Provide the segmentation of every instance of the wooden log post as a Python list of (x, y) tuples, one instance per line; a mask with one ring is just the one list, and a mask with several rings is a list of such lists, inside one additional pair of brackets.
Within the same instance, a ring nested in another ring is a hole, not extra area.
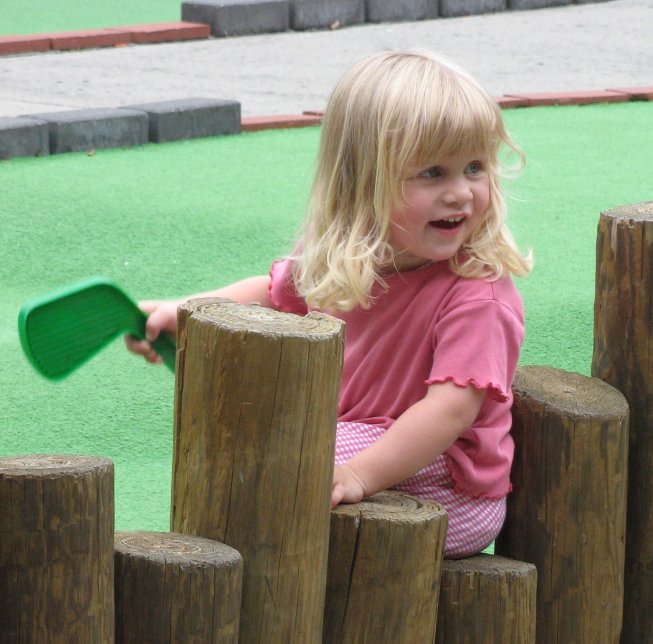
[(116, 644), (237, 644), (242, 586), (242, 557), (235, 549), (212, 540), (175, 533), (147, 532), (117, 532), (114, 539), (115, 572)]
[(619, 642), (622, 614), (627, 471), (628, 409), (625, 398), (615, 389), (600, 380), (547, 367), (523, 367), (518, 370), (514, 385), (513, 428), (516, 450), (512, 473), (513, 491), (509, 497), (506, 524), (496, 543), (496, 553), (535, 564), (538, 571), (537, 596), (537, 641), (549, 644)]
[(332, 511), (327, 590), (323, 643), (328, 644), (357, 644), (363, 642), (382, 644), (433, 642), (437, 619), (441, 569), (447, 526), (446, 511), (437, 503), (417, 498), (395, 491), (388, 491), (373, 496), (359, 503), (339, 506)]
[(113, 464), (107, 459), (74, 455), (35, 455), (0, 458), (0, 641), (4, 643), (63, 644), (114, 643), (113, 557), (114, 489)]
[(468, 558), (456, 560), (444, 560), (443, 564), (437, 627), (436, 644), (535, 644), (537, 571), (534, 565), (498, 556), (482, 554)]
[(317, 642), (321, 639), (328, 550), (329, 517), (338, 401), (345, 331), (341, 321), (315, 312), (303, 317), (254, 306), (242, 306), (226, 300), (197, 299), (180, 308), (175, 403), (175, 434), (173, 476), (172, 531), (212, 538), (236, 548), (244, 557), (240, 642), (295, 643)]
[(601, 213), (598, 227), (594, 321), (594, 346), (592, 374), (615, 387), (625, 395), (630, 407), (628, 509), (626, 545), (624, 620), (623, 642), (653, 642), (653, 514), (649, 510), (653, 497), (653, 202), (618, 208)]

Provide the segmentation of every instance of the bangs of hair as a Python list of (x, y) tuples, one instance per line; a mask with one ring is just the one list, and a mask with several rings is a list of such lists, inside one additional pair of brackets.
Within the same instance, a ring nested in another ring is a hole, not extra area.
[(399, 122), (394, 125), (402, 133), (394, 142), (399, 147), (393, 151), (399, 159), (400, 173), (403, 179), (438, 159), (462, 155), (481, 156), (488, 158), (491, 168), (495, 170), (499, 150), (504, 143), (510, 145), (498, 105), (477, 82), (463, 70), (430, 54), (417, 54), (404, 60), (412, 77), (413, 91), (404, 92), (396, 116)]

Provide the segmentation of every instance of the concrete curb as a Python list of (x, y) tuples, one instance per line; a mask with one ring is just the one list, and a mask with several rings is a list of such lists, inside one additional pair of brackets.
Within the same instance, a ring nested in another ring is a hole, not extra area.
[(411, 21), (418, 21), (438, 18), (438, 0), (366, 0), (366, 15), (368, 23), (377, 23)]
[[(183, 100), (166, 101), (115, 108), (99, 108), (0, 118), (0, 158), (5, 160), (16, 157), (43, 156), (71, 151), (87, 151), (98, 148), (133, 146), (150, 142), (157, 143), (273, 129), (285, 129), (320, 125), (323, 115), (322, 110), (308, 110), (300, 115), (281, 115), (246, 117), (240, 117), (240, 103), (229, 100), (202, 98), (191, 98)], [(653, 100), (653, 86), (556, 93), (528, 93), (495, 97), (502, 109), (558, 105), (563, 106)]]
[(125, 106), (121, 109), (135, 110), (147, 113), (149, 124), (149, 141), (157, 143), (240, 133), (241, 129), (241, 107), (239, 102), (227, 100), (199, 98), (189, 98), (191, 99), (167, 101)]
[(235, 134), (241, 131), (241, 103), (229, 100), (198, 98), (110, 108), (99, 108), (32, 114), (14, 118), (0, 118), (0, 159), (6, 160), (15, 157), (40, 156), (75, 151), (88, 151), (103, 148), (130, 147), (151, 142), (163, 142)]
[(440, 15), (443, 17), (459, 17), (469, 15), (477, 15), (483, 13), (487, 13), (503, 11), (509, 8), (507, 0), (440, 0)]
[(146, 112), (115, 108), (99, 108), (46, 113), (29, 115), (25, 119), (35, 119), (39, 128), (44, 121), (48, 125), (49, 135), (49, 154), (55, 154), (74, 151), (86, 151), (97, 148), (130, 147), (148, 142), (148, 118)]
[(135, 44), (170, 42), (213, 37), (223, 37), (280, 32), (289, 30), (334, 29), (351, 25), (370, 23), (413, 21), (476, 15), (506, 11), (527, 10), (565, 5), (605, 2), (610, 0), (189, 0), (181, 4), (182, 22), (159, 23), (50, 34), (37, 34), (21, 36), (0, 36), (0, 55), (6, 55), (130, 45)]
[[(508, 0), (509, 9), (526, 10), (574, 4), (579, 3), (575, 0)], [(598, 0), (590, 0), (594, 2)]]
[(183, 2), (181, 11), (182, 19), (198, 23), (206, 23), (210, 28), (212, 35), (216, 37), (225, 37), (287, 31), (290, 27), (290, 6), (288, 0), (215, 0), (211, 2), (193, 1)]
[(289, 15), (289, 28), (296, 30), (323, 29), (334, 29), (346, 26), (367, 23), (394, 22), (466, 16), (505, 11), (534, 9), (554, 6), (603, 2), (607, 0), (295, 0), (188, 0), (182, 4), (182, 19), (209, 23), (213, 37), (220, 37), (282, 31), (287, 29), (286, 22)]
[(33, 118), (20, 117), (12, 118), (5, 117), (0, 119), (0, 159), (7, 159), (15, 157), (32, 156), (46, 156), (50, 154), (49, 137), (49, 125), (44, 121), (39, 121)]
[(307, 30), (332, 29), (348, 26), (366, 23), (366, 0), (329, 0), (325, 2), (321, 0), (290, 0), (290, 20), (292, 29), (299, 31)]

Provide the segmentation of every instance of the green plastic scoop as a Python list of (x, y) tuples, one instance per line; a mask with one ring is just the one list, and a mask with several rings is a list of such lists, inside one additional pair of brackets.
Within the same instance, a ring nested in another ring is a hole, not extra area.
[[(55, 291), (25, 304), (19, 313), (18, 327), (21, 344), (28, 359), (41, 374), (50, 379), (57, 380), (66, 376), (93, 356), (120, 335), (130, 334), (140, 339), (145, 338), (145, 324), (147, 316), (119, 287), (104, 278), (93, 278)], [(152, 345), (168, 367), (174, 371), (176, 350), (174, 342), (166, 334), (162, 334)]]

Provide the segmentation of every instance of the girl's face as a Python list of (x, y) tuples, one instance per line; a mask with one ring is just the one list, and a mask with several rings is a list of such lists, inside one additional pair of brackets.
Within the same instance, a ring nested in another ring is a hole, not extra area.
[(489, 206), (489, 188), (488, 159), (484, 156), (464, 155), (438, 159), (404, 181), (401, 201), (391, 212), (390, 243), (395, 252), (395, 264), (399, 270), (409, 270), (427, 263), (451, 259), (458, 252), (481, 222)]

